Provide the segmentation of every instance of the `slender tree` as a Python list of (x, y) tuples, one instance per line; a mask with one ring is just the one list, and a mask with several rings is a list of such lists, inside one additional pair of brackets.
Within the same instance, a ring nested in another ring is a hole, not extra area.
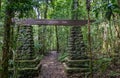
[(8, 65), (9, 67), (8, 63), (9, 57), (8, 55), (10, 50), (10, 33), (11, 27), (10, 29), (11, 24), (12, 12), (11, 6), (12, 0), (8, 0), (5, 12), (5, 16), (4, 29), (4, 41), (2, 42), (4, 42), (3, 46), (3, 50), (2, 63), (2, 78), (8, 78), (9, 77), (8, 72)]
[(90, 78), (93, 78), (93, 68), (92, 61), (92, 57), (91, 44), (91, 34), (90, 21), (90, 0), (86, 0), (86, 6), (88, 14), (88, 38), (89, 48), (88, 46), (89, 49), (91, 61), (90, 64), (90, 69), (91, 71), (90, 70), (91, 74)]
[(59, 27), (55, 26), (56, 36), (56, 47), (57, 45), (56, 49), (57, 47), (57, 52), (59, 52), (59, 39), (58, 32), (58, 28)]

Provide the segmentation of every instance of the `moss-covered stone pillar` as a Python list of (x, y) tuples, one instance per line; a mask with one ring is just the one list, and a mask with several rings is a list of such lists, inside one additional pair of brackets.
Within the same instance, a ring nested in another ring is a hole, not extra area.
[(17, 52), (18, 59), (20, 59), (24, 60), (22, 59), (26, 60), (33, 59), (34, 53), (34, 47), (33, 34), (33, 27), (31, 26), (22, 26), (24, 27), (20, 27), (19, 32), (19, 36), (18, 40), (19, 38), (18, 42), (18, 46), (20, 46), (18, 49), (18, 54)]
[[(89, 60), (86, 54), (85, 45), (83, 39), (83, 35), (81, 29), (81, 27), (75, 26), (71, 28), (70, 38), (69, 43), (69, 55), (67, 59), (67, 61), (65, 65), (66, 70), (68, 77), (69, 78), (85, 78), (86, 75), (89, 71)], [(78, 12), (77, 13), (78, 4), (78, 0), (73, 0), (73, 4), (72, 8), (73, 6), (73, 10), (72, 15), (73, 13), (72, 18), (72, 19), (77, 20), (78, 18), (77, 14)]]
[(35, 56), (34, 47), (33, 32), (33, 27), (31, 26), (22, 26), (20, 27), (19, 28), (19, 33), (18, 42), (17, 46), (18, 44), (17, 58), (16, 58), (18, 62), (16, 62), (17, 66), (17, 68), (21, 69), (23, 70), (18, 70), (18, 74), (19, 74), (17, 78), (33, 78), (34, 76), (35, 74), (36, 76), (37, 71), (32, 70), (35, 66), (36, 68), (36, 62), (31, 62), (29, 61), (35, 59), (34, 56)]

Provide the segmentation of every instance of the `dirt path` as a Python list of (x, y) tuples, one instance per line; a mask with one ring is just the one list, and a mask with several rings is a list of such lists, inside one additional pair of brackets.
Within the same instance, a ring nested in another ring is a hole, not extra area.
[(57, 60), (58, 54), (57, 52), (53, 51), (46, 56), (44, 58), (41, 62), (42, 65), (41, 72), (38, 78), (67, 78), (65, 74), (63, 64), (61, 63)]

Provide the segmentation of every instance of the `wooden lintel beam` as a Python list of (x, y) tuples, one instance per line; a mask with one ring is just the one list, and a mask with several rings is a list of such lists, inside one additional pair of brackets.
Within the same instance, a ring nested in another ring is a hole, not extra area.
[[(51, 25), (64, 26), (82, 26), (87, 24), (88, 20), (54, 20), (40, 19), (26, 19), (28, 20), (14, 21), (14, 22), (19, 25), (25, 25), (29, 26), (34, 25)], [(90, 21), (91, 23), (95, 21), (96, 20), (92, 20)]]

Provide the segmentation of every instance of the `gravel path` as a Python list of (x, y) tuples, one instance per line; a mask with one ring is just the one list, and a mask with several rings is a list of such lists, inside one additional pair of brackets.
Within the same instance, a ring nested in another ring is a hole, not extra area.
[(65, 74), (63, 64), (61, 63), (57, 60), (58, 54), (57, 52), (53, 51), (51, 52), (46, 56), (45, 56), (41, 62), (42, 65), (41, 72), (38, 78), (67, 78)]

